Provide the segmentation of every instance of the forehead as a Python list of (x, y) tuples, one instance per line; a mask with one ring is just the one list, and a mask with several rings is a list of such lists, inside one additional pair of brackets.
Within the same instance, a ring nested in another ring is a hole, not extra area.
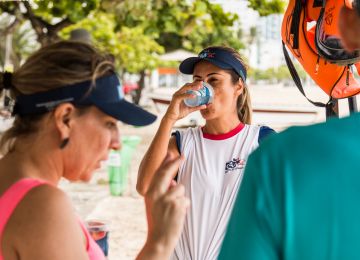
[(228, 74), (227, 70), (222, 69), (218, 67), (210, 62), (204, 60), (199, 62), (195, 65), (193, 75), (196, 76), (202, 76), (207, 75), (212, 73), (216, 73), (224, 75)]
[(101, 111), (100, 109), (95, 106), (90, 106), (86, 108), (86, 112), (87, 118), (84, 118), (85, 120), (89, 118), (104, 119), (112, 119), (116, 120), (117, 119), (113, 118), (110, 116)]

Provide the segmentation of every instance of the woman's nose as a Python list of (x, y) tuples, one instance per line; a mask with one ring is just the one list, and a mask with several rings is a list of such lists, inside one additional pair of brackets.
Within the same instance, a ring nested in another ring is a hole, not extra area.
[(119, 137), (117, 141), (113, 141), (111, 142), (111, 146), (110, 148), (114, 150), (121, 150), (121, 146), (122, 147), (120, 140), (119, 142)]
[(110, 148), (114, 150), (120, 150), (121, 148), (122, 147), (120, 134), (118, 130), (117, 130), (113, 132), (110, 144)]

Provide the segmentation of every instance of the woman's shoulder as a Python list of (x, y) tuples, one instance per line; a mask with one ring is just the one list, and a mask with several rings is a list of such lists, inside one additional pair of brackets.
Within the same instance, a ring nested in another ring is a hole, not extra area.
[(184, 134), (193, 133), (202, 132), (202, 130), (203, 126), (192, 126), (194, 127), (180, 128), (176, 129), (173, 131), (173, 135), (175, 133), (179, 133), (183, 135)]
[(50, 206), (46, 204), (53, 204), (53, 202), (64, 203), (70, 203), (70, 201), (68, 197), (62, 190), (57, 187), (46, 182), (44, 182), (39, 185), (33, 188), (24, 199), (30, 204), (36, 204), (40, 207), (45, 205)]
[(259, 126), (259, 133), (258, 142), (261, 143), (264, 139), (273, 134), (277, 132), (276, 131), (270, 127), (269, 126), (261, 125), (263, 126)]
[(272, 128), (268, 126), (264, 125), (259, 125), (259, 132), (267, 134), (272, 133), (276, 133), (276, 131)]
[(198, 126), (194, 127), (190, 127), (181, 129), (177, 129), (173, 131), (172, 136), (173, 136), (178, 140), (176, 141), (181, 140), (191, 138), (191, 139), (195, 137), (196, 136), (200, 136), (201, 133), (202, 135), (202, 126)]
[(13, 215), (17, 220), (17, 222), (30, 222), (34, 224), (39, 223), (46, 224), (48, 221), (42, 222), (49, 218), (53, 220), (57, 218), (62, 215), (56, 215), (60, 213), (65, 213), (72, 209), (70, 200), (65, 193), (55, 186), (45, 183), (41, 183), (43, 184), (35, 186), (25, 194), (21, 201), (17, 206), (15, 210)]
[(258, 142), (259, 144), (265, 139), (269, 136), (275, 133), (276, 133), (276, 131), (270, 127), (265, 125), (247, 124), (244, 126), (246, 127), (250, 130), (247, 131), (250, 131), (258, 136)]
[(67, 197), (64, 192), (59, 189), (55, 186), (44, 180), (37, 179), (33, 178), (23, 178), (9, 183), (2, 193), (1, 201), (5, 204), (7, 212), (12, 208), (16, 209), (16, 211), (23, 209), (30, 208), (35, 210), (39, 207), (46, 205), (46, 209), (51, 208), (53, 202), (68, 201)]
[[(18, 205), (13, 214), (9, 220), (7, 233), (16, 249), (30, 255), (51, 255), (50, 249), (53, 250), (56, 248), (56, 241), (69, 239), (73, 236), (73, 242), (74, 246), (79, 246), (80, 251), (83, 241), (82, 232), (69, 198), (65, 193), (55, 186), (44, 183), (43, 185), (39, 185), (30, 190)], [(39, 248), (39, 252), (34, 252), (34, 248)]]

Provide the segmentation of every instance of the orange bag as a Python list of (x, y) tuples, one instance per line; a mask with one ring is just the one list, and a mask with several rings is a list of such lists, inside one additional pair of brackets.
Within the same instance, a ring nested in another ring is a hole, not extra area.
[[(360, 55), (358, 51), (352, 53), (348, 53), (342, 48), (339, 37), (338, 25), (338, 17), (340, 9), (344, 6), (353, 7), (353, 1), (347, 0), (290, 0), (282, 24), (282, 39), (284, 55), (291, 74), (297, 86), (304, 96), (306, 96), (302, 88), (301, 82), (293, 65), (286, 48), (286, 46), (300, 63), (304, 69), (321, 89), (330, 96), (330, 99), (336, 99), (347, 98), (360, 93), (360, 84), (355, 78), (351, 66), (354, 64), (360, 75)], [(308, 100), (316, 106), (325, 106), (325, 104)], [(315, 25), (308, 23), (316, 22)]]

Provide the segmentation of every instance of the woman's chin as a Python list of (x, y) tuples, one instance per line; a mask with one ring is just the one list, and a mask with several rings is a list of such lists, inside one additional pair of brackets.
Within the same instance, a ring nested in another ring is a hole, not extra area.
[(89, 170), (85, 172), (84, 172), (79, 176), (79, 180), (83, 182), (89, 182), (92, 178), (95, 172), (95, 170)]
[(94, 174), (86, 174), (80, 177), (80, 181), (85, 182), (89, 182), (91, 179), (93, 175)]
[(203, 118), (206, 120), (212, 119), (214, 116), (214, 114), (208, 109), (203, 109), (205, 110), (201, 110), (200, 112)]

